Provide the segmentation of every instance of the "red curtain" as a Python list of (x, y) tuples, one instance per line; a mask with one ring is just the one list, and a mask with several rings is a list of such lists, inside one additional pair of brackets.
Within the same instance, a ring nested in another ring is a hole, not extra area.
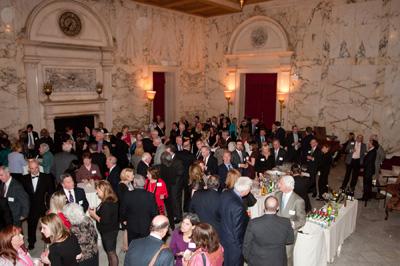
[(165, 118), (165, 73), (163, 72), (153, 72), (153, 90), (157, 92), (156, 93), (153, 105), (153, 118), (154, 118), (158, 115), (160, 115), (163, 121)]
[(250, 73), (246, 75), (246, 80), (245, 84), (246, 88), (245, 93), (245, 116), (254, 118), (258, 118), (269, 128), (276, 119), (277, 85), (277, 73)]

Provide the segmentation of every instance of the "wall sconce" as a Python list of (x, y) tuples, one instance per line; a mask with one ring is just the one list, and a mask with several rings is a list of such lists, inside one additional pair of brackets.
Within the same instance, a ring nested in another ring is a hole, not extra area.
[(155, 98), (156, 92), (157, 91), (148, 90), (144, 91), (146, 92), (146, 97), (148, 101), (148, 110), (149, 120), (149, 124), (151, 124), (151, 118), (152, 104)]
[(227, 101), (227, 116), (230, 117), (230, 105), (233, 103), (229, 100), (231, 100), (233, 93), (233, 91), (229, 90), (225, 90), (224, 92), (224, 96)]
[(47, 99), (47, 101), (51, 101), (50, 99), (50, 95), (51, 95), (53, 91), (53, 87), (52, 83), (48, 81), (43, 84), (43, 88), (42, 90), (45, 95), (46, 93)]
[(101, 95), (103, 91), (103, 84), (101, 82), (97, 82), (96, 85), (96, 91), (98, 95), (98, 98), (101, 98)]
[(280, 121), (283, 127), (284, 124), (283, 117), (282, 118), (283, 114), (283, 109), (287, 108), (286, 107), (285, 105), (285, 101), (284, 97), (281, 97), (278, 99), (280, 111)]

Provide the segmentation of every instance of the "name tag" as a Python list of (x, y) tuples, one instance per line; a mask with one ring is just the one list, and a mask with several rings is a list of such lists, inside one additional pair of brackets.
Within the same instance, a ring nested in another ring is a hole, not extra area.
[(260, 161), (264, 162), (265, 160), (265, 158), (261, 158)]
[(355, 143), (353, 142), (351, 142), (351, 145), (355, 145)]
[(289, 215), (296, 215), (296, 211), (292, 210), (289, 210)]
[(196, 248), (196, 244), (192, 242), (191, 242), (188, 244), (188, 248), (195, 249)]
[(163, 186), (162, 185), (162, 183), (161, 182), (157, 182), (156, 186), (159, 187)]
[(92, 170), (91, 173), (92, 174), (96, 174), (97, 173), (96, 170)]
[(8, 201), (10, 202), (14, 202), (14, 198), (12, 197), (8, 197)]
[(279, 157), (279, 160), (282, 161), (283, 161), (283, 157)]
[(311, 154), (311, 151), (308, 151), (308, 154)]
[(80, 205), (82, 205), (83, 204), (83, 200), (82, 200), (77, 203)]

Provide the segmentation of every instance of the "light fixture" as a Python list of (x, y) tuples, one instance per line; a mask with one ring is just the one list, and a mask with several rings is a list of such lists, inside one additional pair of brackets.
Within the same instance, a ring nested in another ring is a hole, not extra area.
[(282, 126), (284, 125), (283, 116), (282, 118), (283, 113), (283, 109), (287, 108), (286, 107), (285, 103), (285, 99), (282, 97), (281, 96), (278, 100), (280, 109), (280, 121)]
[(149, 124), (151, 124), (152, 120), (151, 118), (152, 104), (155, 98), (156, 92), (157, 91), (148, 90), (144, 91), (146, 92), (146, 97), (148, 101), (148, 112), (149, 120)]
[(239, 3), (240, 1), (240, 8), (243, 9), (244, 4), (244, 0), (240, 0)]
[(227, 116), (230, 117), (230, 105), (232, 104), (230, 100), (231, 100), (233, 92), (234, 91), (229, 90), (225, 90), (224, 92), (224, 96), (227, 101)]
[(51, 101), (50, 99), (50, 95), (51, 95), (53, 91), (53, 87), (52, 83), (48, 81), (43, 84), (43, 88), (42, 90), (45, 95), (46, 93), (47, 99), (47, 101)]
[(98, 98), (100, 98), (103, 91), (103, 84), (101, 82), (97, 82), (96, 85), (96, 91), (98, 95)]

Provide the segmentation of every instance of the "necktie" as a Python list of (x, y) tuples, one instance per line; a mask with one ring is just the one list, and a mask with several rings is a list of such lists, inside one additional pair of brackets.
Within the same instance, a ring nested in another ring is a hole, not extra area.
[(261, 142), (265, 142), (265, 137), (263, 136), (261, 136)]
[(6, 184), (3, 184), (3, 187), (1, 191), (0, 192), (0, 197), (5, 197), (6, 196), (6, 192), (7, 188)]
[(232, 165), (230, 163), (228, 166), (228, 171), (232, 169)]
[(281, 209), (282, 212), (285, 207), (286, 203), (286, 198), (285, 194), (282, 194)]
[(31, 176), (32, 179), (38, 178), (40, 176)]
[(33, 135), (31, 132), (27, 135), (29, 136), (28, 141), (28, 146), (31, 147), (35, 144), (34, 143)]
[(74, 202), (74, 198), (70, 190), (69, 193), (69, 202), (72, 203)]
[(279, 150), (275, 150), (275, 161), (277, 161), (278, 154)]

